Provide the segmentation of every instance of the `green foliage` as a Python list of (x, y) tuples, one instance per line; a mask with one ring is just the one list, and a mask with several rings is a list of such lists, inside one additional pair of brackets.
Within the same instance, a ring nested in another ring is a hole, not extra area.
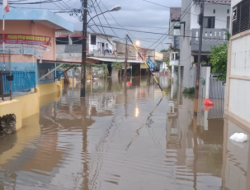
[(191, 88), (186, 88), (183, 90), (183, 94), (189, 95), (193, 95), (195, 92), (195, 88), (193, 87)]
[(228, 44), (226, 43), (220, 43), (219, 46), (212, 46), (211, 49), (211, 55), (209, 56), (210, 60), (210, 62), (212, 65), (212, 73), (219, 73), (222, 75), (218, 76), (217, 80), (220, 80), (224, 82), (225, 84), (226, 80), (227, 66), (227, 62)]
[(120, 70), (121, 70), (124, 64), (125, 63), (117, 62), (112, 64), (113, 68)]
[(230, 40), (231, 36), (230, 32), (228, 30), (224, 29), (225, 30), (222, 30), (226, 32), (227, 40)]
[(169, 51), (166, 49), (162, 49), (160, 52), (162, 53), (167, 52)]

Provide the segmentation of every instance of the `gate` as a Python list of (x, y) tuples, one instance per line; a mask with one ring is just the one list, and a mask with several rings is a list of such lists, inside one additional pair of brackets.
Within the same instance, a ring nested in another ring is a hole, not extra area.
[(217, 78), (211, 77), (210, 78), (210, 82), (209, 97), (211, 99), (224, 99), (225, 95), (225, 86), (222, 81), (217, 81)]

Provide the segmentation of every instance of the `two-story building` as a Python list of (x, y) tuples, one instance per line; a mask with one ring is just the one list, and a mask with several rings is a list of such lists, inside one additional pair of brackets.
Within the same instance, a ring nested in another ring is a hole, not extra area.
[(173, 40), (172, 41), (172, 45), (171, 43), (169, 50), (170, 54), (169, 59), (169, 64), (171, 67), (172, 76), (176, 82), (177, 80), (177, 79), (176, 69), (174, 68), (179, 68), (179, 46), (180, 34), (180, 30), (181, 20), (180, 22), (181, 16), (181, 8), (179, 7), (171, 7), (170, 9), (170, 13), (169, 30), (169, 39)]
[[(73, 33), (71, 32), (57, 32), (56, 35), (57, 55), (57, 59), (60, 60), (81, 60), (82, 47), (83, 39), (83, 35), (81, 31), (74, 31)], [(115, 48), (115, 44), (113, 44), (113, 36), (104, 34), (94, 33), (88, 32), (87, 43), (87, 50), (88, 56), (95, 56), (100, 57), (104, 56), (115, 55), (116, 53)]]
[[(0, 73), (1, 77), (0, 84), (0, 94), (2, 98), (7, 97), (5, 100), (0, 102), (0, 118), (9, 114), (14, 114), (16, 119), (16, 130), (19, 129), (25, 125), (25, 119), (33, 116), (38, 113), (40, 104), (43, 98), (49, 99), (48, 96), (60, 98), (62, 91), (62, 82), (56, 79), (57, 75), (56, 69), (63, 65), (56, 60), (56, 46), (55, 33), (58, 31), (65, 31), (72, 32), (74, 29), (73, 25), (63, 18), (48, 10), (38, 9), (25, 9), (11, 8), (9, 12), (5, 14), (5, 34), (0, 36), (0, 65), (1, 69)], [(3, 20), (0, 20), (0, 29), (2, 30)], [(9, 101), (11, 93), (13, 94), (13, 99)], [(3, 46), (3, 42), (5, 42), (5, 46)], [(2, 14), (2, 8), (0, 14)]]
[[(181, 31), (180, 34), (180, 68), (181, 82), (184, 87), (194, 87), (196, 78), (196, 63), (198, 62), (199, 40), (199, 30), (200, 26), (198, 20), (201, 8), (201, 3), (197, 0), (182, 0), (181, 12), (182, 14), (180, 22)], [(229, 28), (230, 18), (230, 6), (231, 0), (223, 0), (219, 1), (215, 0), (206, 0), (204, 10), (202, 44), (202, 55), (201, 59), (204, 65), (209, 65), (209, 60), (208, 56), (211, 50), (211, 46), (219, 45), (219, 43), (228, 41), (225, 30)]]

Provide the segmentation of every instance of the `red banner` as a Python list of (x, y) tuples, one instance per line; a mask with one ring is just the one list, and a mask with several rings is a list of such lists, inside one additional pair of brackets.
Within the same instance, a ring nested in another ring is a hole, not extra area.
[[(19, 44), (36, 45), (49, 45), (50, 43), (51, 37), (45, 36), (32, 35), (16, 34), (5, 34), (5, 40), (4, 40), (6, 44)], [(3, 35), (1, 35), (0, 38), (0, 43), (2, 43), (3, 39)]]

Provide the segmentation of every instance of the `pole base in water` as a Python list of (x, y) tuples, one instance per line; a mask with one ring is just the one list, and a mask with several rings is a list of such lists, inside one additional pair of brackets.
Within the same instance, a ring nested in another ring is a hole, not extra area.
[(81, 97), (85, 97), (85, 89), (83, 87), (81, 90), (81, 95), (80, 93)]

